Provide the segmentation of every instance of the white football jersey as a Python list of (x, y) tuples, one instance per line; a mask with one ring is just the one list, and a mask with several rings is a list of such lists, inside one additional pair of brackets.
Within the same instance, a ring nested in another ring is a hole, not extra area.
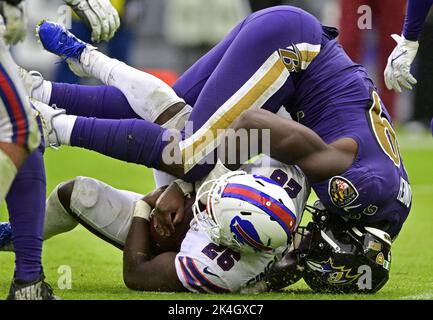
[[(189, 291), (200, 293), (218, 293), (237, 292), (243, 287), (253, 284), (262, 279), (264, 275), (281, 256), (266, 252), (240, 253), (224, 246), (213, 243), (204, 232), (200, 231), (193, 220), (190, 228), (183, 241), (175, 262), (177, 274), (180, 280)], [(305, 176), (299, 168), (281, 163), (267, 157), (262, 157), (252, 163), (239, 168), (250, 174), (260, 175), (274, 180), (287, 190), (295, 205), (297, 221), (297, 226), (300, 223), (307, 199), (311, 190)]]

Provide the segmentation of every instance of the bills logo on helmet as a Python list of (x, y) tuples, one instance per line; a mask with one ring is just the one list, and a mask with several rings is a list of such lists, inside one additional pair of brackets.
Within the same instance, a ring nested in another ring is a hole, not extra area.
[(329, 195), (331, 200), (334, 205), (341, 208), (347, 206), (352, 203), (358, 198), (359, 194), (357, 190), (350, 181), (342, 177), (336, 176), (331, 179), (329, 183)]
[(331, 284), (344, 285), (349, 284), (355, 281), (359, 278), (361, 274), (357, 273), (351, 274), (353, 268), (347, 268), (344, 266), (335, 266), (331, 257), (327, 261), (317, 262), (311, 261), (307, 261), (307, 265), (310, 269), (321, 272), (326, 278), (327, 276), (327, 281)]
[(264, 251), (270, 251), (273, 249), (268, 246), (264, 245), (262, 241), (259, 236), (259, 235), (254, 226), (250, 221), (241, 219), (240, 217), (234, 217), (230, 224), (230, 228), (231, 232), (235, 235), (236, 239), (242, 244), (246, 244), (257, 250)]

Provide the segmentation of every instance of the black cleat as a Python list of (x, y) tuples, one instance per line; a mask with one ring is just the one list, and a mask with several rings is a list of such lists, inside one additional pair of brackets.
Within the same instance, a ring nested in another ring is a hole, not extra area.
[(50, 285), (44, 281), (45, 277), (43, 274), (38, 280), (29, 283), (25, 283), (18, 279), (14, 279), (12, 282), (7, 300), (60, 300), (60, 298), (54, 295), (53, 291)]

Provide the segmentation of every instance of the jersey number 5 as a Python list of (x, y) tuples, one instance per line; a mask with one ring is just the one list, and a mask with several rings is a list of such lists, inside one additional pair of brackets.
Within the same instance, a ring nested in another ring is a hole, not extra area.
[(401, 159), (395, 132), (393, 128), (387, 119), (383, 116), (383, 112), (380, 101), (379, 95), (373, 91), (373, 104), (369, 111), (368, 116), (371, 127), (374, 134), (378, 143), (383, 151), (394, 163), (398, 167), (400, 167)]

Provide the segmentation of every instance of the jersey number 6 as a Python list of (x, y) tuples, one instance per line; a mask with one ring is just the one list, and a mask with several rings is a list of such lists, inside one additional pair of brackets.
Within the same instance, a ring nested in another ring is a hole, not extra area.
[(375, 92), (373, 92), (373, 105), (369, 110), (368, 117), (372, 130), (376, 138), (379, 145), (384, 152), (394, 163), (398, 167), (400, 167), (401, 159), (395, 132), (392, 126), (387, 119), (383, 116), (383, 112), (380, 101), (379, 95)]

